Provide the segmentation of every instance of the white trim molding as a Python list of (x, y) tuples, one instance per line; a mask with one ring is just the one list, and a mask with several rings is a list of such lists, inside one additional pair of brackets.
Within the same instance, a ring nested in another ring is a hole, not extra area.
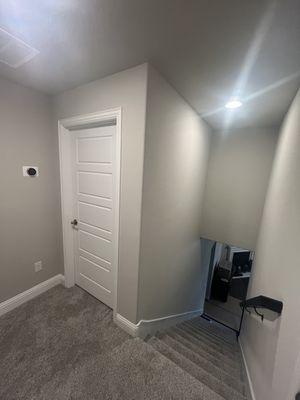
[(5, 301), (0, 304), (0, 316), (1, 316), (17, 307), (26, 302), (47, 291), (53, 287), (60, 284), (64, 284), (64, 277), (61, 273), (29, 289)]
[(203, 314), (203, 309), (198, 309), (198, 310), (186, 312), (185, 313), (169, 315), (164, 317), (148, 320), (141, 320), (136, 324), (133, 323), (125, 318), (121, 314), (116, 314), (114, 318), (115, 323), (124, 330), (131, 335), (135, 337), (145, 337), (150, 334), (154, 334), (158, 331), (164, 330), (170, 327), (178, 324), (184, 321), (194, 318)]
[(121, 315), (117, 313), (114, 316), (114, 322), (121, 328), (129, 334), (134, 337), (137, 337), (138, 335), (138, 328), (139, 330), (138, 324), (135, 324), (125, 318)]
[(72, 178), (73, 174), (72, 165), (72, 131), (81, 128), (85, 128), (105, 125), (112, 122), (116, 123), (116, 174), (114, 186), (115, 209), (114, 222), (114, 229), (113, 258), (114, 262), (113, 275), (114, 286), (113, 305), (114, 314), (117, 307), (117, 282), (119, 258), (119, 224), (120, 202), (120, 187), (121, 165), (121, 118), (122, 112), (121, 107), (115, 108), (59, 120), (58, 125), (59, 149), (61, 192), (62, 226), (63, 236), (64, 267), (65, 287), (71, 287), (75, 285), (74, 239), (72, 230), (70, 227), (70, 222), (73, 218), (73, 182)]
[(239, 337), (238, 341), (241, 351), (243, 362), (246, 374), (247, 381), (249, 392), (250, 397), (251, 395), (251, 400), (256, 400), (253, 385), (251, 378), (249, 369), (247, 363), (245, 355), (240, 338)]

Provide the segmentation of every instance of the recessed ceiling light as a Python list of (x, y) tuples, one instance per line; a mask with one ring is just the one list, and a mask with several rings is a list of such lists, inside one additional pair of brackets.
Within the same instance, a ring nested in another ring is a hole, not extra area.
[(243, 104), (240, 100), (236, 99), (232, 99), (228, 101), (225, 106), (228, 109), (235, 109), (241, 107)]

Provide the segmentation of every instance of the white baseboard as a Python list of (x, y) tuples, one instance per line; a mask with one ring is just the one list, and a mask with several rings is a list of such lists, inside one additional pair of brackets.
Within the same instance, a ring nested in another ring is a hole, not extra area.
[(39, 295), (55, 286), (59, 284), (64, 284), (64, 277), (61, 273), (29, 289), (5, 301), (0, 304), (0, 316), (10, 311), (31, 299)]
[(125, 318), (121, 315), (119, 314), (115, 314), (114, 317), (114, 321), (118, 326), (124, 330), (129, 334), (134, 337), (138, 336), (138, 324), (135, 324)]
[(244, 365), (247, 377), (249, 390), (251, 398), (251, 400), (256, 400), (256, 399), (252, 382), (249, 369), (247, 363), (244, 351), (240, 339), (238, 341), (241, 351)]
[(135, 337), (145, 337), (149, 334), (154, 334), (158, 331), (161, 331), (187, 320), (191, 319), (203, 314), (203, 309), (199, 310), (191, 311), (179, 314), (170, 315), (165, 317), (158, 318), (149, 320), (141, 320), (136, 324), (132, 323), (121, 315), (120, 314), (116, 314), (114, 319), (116, 324), (126, 331), (126, 332)]

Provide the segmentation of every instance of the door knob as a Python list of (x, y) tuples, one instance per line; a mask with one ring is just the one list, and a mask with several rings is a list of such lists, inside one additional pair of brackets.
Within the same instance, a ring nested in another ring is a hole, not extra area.
[(73, 221), (71, 221), (71, 223), (73, 226), (74, 227), (78, 225), (78, 223), (77, 219), (73, 219)]

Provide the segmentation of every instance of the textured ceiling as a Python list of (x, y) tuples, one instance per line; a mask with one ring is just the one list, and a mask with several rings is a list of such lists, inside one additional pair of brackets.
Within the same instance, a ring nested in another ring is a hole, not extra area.
[[(272, 126), (280, 124), (300, 84), (300, 0), (265, 1), (261, 0), (68, 0), (0, 0), (0, 26), (40, 51), (39, 55), (16, 71), (0, 63), (0, 75), (14, 81), (50, 94), (54, 94), (147, 61), (153, 64), (214, 129), (222, 129), (228, 126)], [(238, 95), (245, 103), (243, 107), (235, 111), (224, 110), (224, 102), (233, 95)]]

